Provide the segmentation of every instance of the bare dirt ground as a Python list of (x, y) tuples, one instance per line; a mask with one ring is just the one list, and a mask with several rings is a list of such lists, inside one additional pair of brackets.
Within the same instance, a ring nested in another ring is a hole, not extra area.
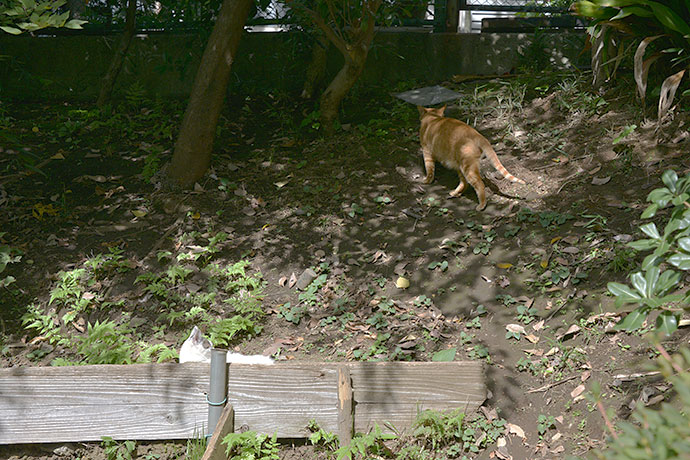
[[(630, 88), (592, 93), (583, 76), (546, 74), (532, 77), (445, 85), (464, 94), (446, 113), (474, 125), (491, 141), (507, 169), (528, 184), (510, 184), (483, 162), (490, 203), (484, 212), (475, 211), (476, 197), (471, 189), (457, 199), (447, 195), (457, 184), (457, 174), (438, 166), (435, 183), (423, 186), (416, 109), (391, 97), (360, 91), (345, 105), (342, 130), (329, 139), (316, 136), (310, 112), (277, 95), (233, 102), (221, 124), (211, 173), (192, 191), (170, 191), (156, 171), (168, 160), (182, 106), (132, 100), (109, 119), (82, 105), (35, 102), (2, 103), (0, 113), (5, 133), (1, 134), (0, 220), (4, 243), (22, 252), (22, 259), (6, 269), (17, 281), (0, 292), (0, 361), (4, 367), (48, 365), (57, 358), (84, 362), (89, 356), (50, 338), (51, 329), (26, 329), (21, 316), (37, 311), (56, 319), (52, 331), (69, 338), (84, 336), (88, 323), (111, 320), (134, 340), (177, 348), (201, 317), (182, 313), (197, 305), (219, 318), (229, 313), (201, 295), (210, 293), (198, 269), (200, 259), (181, 261), (192, 268), (170, 288), (189, 300), (188, 305), (166, 303), (138, 276), (166, 272), (173, 256), (187, 250), (224, 265), (247, 260), (246, 272), (262, 276), (261, 314), (251, 313), (257, 328), (241, 329), (228, 342), (242, 353), (267, 353), (279, 360), (430, 360), (437, 351), (456, 348), (456, 359), (484, 360), (490, 395), (484, 413), (507, 421), (505, 451), (514, 458), (566, 458), (601, 446), (607, 434), (600, 412), (584, 395), (592, 382), (601, 382), (606, 407), (614, 411), (614, 421), (628, 418), (633, 403), (664, 392), (642, 379), (627, 382), (618, 375), (643, 371), (657, 352), (639, 336), (611, 330), (622, 314), (606, 291), (607, 281), (624, 281), (642, 258), (624, 246), (637, 237), (646, 195), (659, 185), (663, 169), (687, 172), (687, 116), (681, 111), (655, 134), (656, 123), (644, 121)], [(114, 263), (103, 265), (79, 297), (98, 300), (81, 309), (51, 298), (60, 284), (60, 273), (82, 268), (99, 253)], [(0, 458), (104, 458), (101, 445), (0, 446)], [(182, 443), (138, 444), (138, 458), (181, 458), (185, 449)], [(326, 455), (308, 446), (283, 446), (282, 458), (315, 458)], [(293, 284), (311, 267), (314, 271), (312, 290), (298, 291)], [(689, 339), (683, 328), (664, 345), (671, 351)], [(498, 458), (495, 443), (467, 458)], [(410, 281), (407, 290), (395, 286), (400, 276)], [(78, 310), (72, 321), (59, 320), (69, 310)], [(627, 126), (637, 127), (614, 144)], [(211, 242), (222, 231), (228, 237)]]

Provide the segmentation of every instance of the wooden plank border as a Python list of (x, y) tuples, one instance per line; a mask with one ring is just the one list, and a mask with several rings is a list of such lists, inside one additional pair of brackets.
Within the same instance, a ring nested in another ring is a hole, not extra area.
[[(200, 363), (154, 364), (0, 369), (0, 444), (54, 442), (99, 441), (103, 435), (122, 440), (161, 440), (193, 438), (206, 430), (209, 365)], [(482, 364), (477, 362), (419, 363), (395, 362), (391, 363), (279, 363), (273, 366), (230, 364), (228, 378), (228, 401), (235, 410), (235, 430), (250, 429), (284, 438), (309, 436), (306, 426), (313, 418), (324, 430), (338, 432), (338, 366), (349, 368), (354, 398), (355, 432), (365, 432), (375, 424), (391, 423), (399, 431), (409, 427), (420, 409), (440, 410), (461, 407), (468, 413), (477, 409), (485, 399), (486, 392)]]

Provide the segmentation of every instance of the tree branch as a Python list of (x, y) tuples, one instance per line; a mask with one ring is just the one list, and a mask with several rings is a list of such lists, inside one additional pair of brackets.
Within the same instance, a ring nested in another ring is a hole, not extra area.
[(343, 55), (347, 62), (352, 62), (347, 42), (332, 29), (317, 12), (306, 7), (302, 7), (307, 14), (309, 15), (316, 26), (321, 29), (330, 42), (334, 44)]

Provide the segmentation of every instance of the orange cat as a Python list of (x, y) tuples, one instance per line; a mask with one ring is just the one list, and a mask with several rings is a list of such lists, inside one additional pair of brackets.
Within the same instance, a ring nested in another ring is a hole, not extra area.
[(457, 119), (443, 117), (445, 106), (437, 109), (418, 106), (421, 124), (420, 129), (420, 138), (426, 171), (425, 184), (430, 184), (434, 180), (435, 161), (441, 162), (445, 167), (458, 171), (460, 182), (456, 189), (450, 192), (450, 196), (459, 196), (469, 182), (475, 190), (479, 200), (479, 205), (475, 208), (480, 211), (486, 207), (485, 187), (480, 175), (479, 164), (481, 155), (485, 154), (497, 171), (505, 178), (511, 181), (525, 184), (524, 181), (510, 174), (499, 160), (489, 141), (473, 128)]

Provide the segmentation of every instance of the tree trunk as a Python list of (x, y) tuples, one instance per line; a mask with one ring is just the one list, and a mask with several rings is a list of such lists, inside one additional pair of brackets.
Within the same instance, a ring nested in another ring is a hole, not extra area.
[(120, 72), (129, 47), (135, 32), (136, 4), (136, 0), (128, 0), (126, 15), (125, 28), (118, 48), (112, 60), (107, 73), (102, 81), (97, 103), (97, 107), (102, 107), (108, 104), (111, 99), (114, 86), (117, 78)]
[(321, 33), (316, 33), (316, 39), (313, 45), (311, 59), (306, 72), (306, 78), (301, 95), (302, 98), (306, 99), (310, 99), (313, 97), (316, 90), (320, 85), (324, 77), (327, 63), (327, 52), (329, 47), (329, 43), (325, 36)]
[(320, 120), (321, 126), (327, 136), (333, 134), (335, 128), (334, 123), (337, 119), (340, 105), (347, 93), (352, 88), (363, 71), (368, 53), (368, 46), (363, 46), (359, 49), (350, 53), (350, 59), (345, 61), (344, 65), (323, 93), (320, 99)]
[(202, 177), (209, 167), (217, 123), (225, 99), (231, 69), (251, 4), (253, 0), (224, 0), (198, 69), (189, 102), (185, 112), (171, 163), (167, 173), (172, 180), (184, 187), (189, 187)]
[(87, 1), (83, 0), (67, 0), (67, 7), (70, 13), (70, 19), (81, 19), (83, 16)]

